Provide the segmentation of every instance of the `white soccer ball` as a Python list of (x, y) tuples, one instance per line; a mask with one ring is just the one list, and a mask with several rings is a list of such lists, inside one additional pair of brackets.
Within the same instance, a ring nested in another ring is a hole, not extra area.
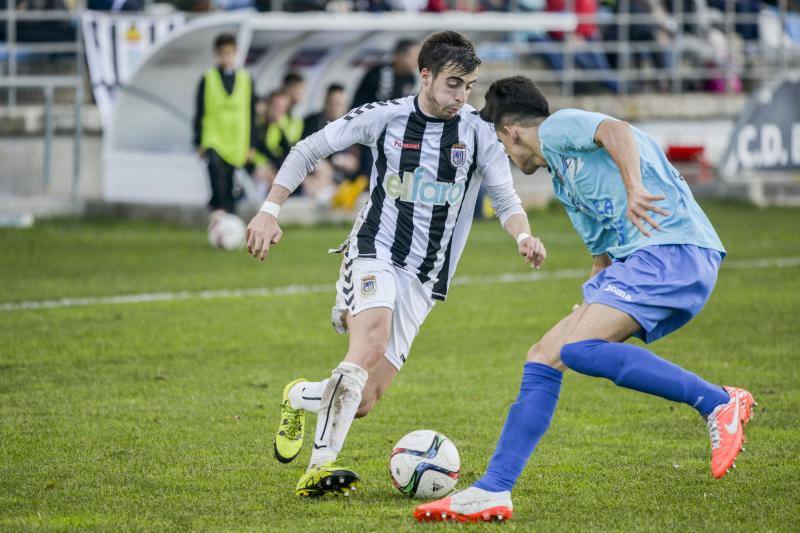
[(389, 461), (390, 474), (394, 486), (403, 493), (413, 497), (422, 498), (440, 497), (450, 492), (456, 484), (460, 470), (460, 458), (456, 447), (451, 440), (439, 433), (429, 430), (416, 430), (401, 438), (393, 448)]
[(213, 217), (209, 223), (208, 232), (208, 240), (212, 247), (228, 250), (235, 250), (241, 248), (245, 242), (245, 238), (246, 228), (243, 220), (232, 214), (225, 213)]

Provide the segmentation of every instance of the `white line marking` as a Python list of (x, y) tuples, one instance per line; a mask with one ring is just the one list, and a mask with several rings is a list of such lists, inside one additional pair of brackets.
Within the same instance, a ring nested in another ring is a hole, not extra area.
[[(334, 292), (334, 283), (320, 285), (293, 285), (274, 287), (150, 293), (96, 297), (68, 298), (53, 300), (10, 302), (0, 304), (0, 311), (36, 310), (99, 305), (114, 305), (187, 300), (199, 300), (297, 295)], [(506, 273), (495, 275), (473, 276), (458, 276), (453, 280), (452, 285), (478, 285), (535, 282), (548, 280), (579, 279), (586, 277), (589, 269), (566, 269), (551, 271), (538, 271), (526, 273)], [(723, 262), (723, 269), (745, 269), (787, 268), (800, 266), (800, 257), (779, 258), (727, 261)]]

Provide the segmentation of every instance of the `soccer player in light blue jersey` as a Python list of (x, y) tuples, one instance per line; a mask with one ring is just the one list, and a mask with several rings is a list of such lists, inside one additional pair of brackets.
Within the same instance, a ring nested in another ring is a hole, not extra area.
[(711, 472), (719, 479), (733, 466), (744, 440), (744, 427), (752, 416), (753, 396), (744, 389), (715, 385), (639, 346), (623, 343), (634, 335), (648, 344), (686, 325), (703, 307), (712, 292), (725, 250), (711, 223), (693, 197), (691, 191), (654, 140), (629, 124), (599, 113), (567, 108), (550, 115), (548, 103), (532, 80), (519, 76), (496, 81), (488, 91), (481, 117), (495, 125), (497, 135), (514, 163), (528, 175), (545, 166), (552, 176), (554, 191), (593, 258), (591, 277), (583, 286), (584, 302), (549, 331), (528, 351), (519, 396), (511, 407), (494, 454), (483, 477), (471, 487), (450, 497), (417, 507), (415, 517), (419, 520), (489, 521), (512, 518), (511, 491), (540, 438), (548, 428), (558, 400), (563, 373), (567, 368), (590, 376), (607, 378), (617, 385), (689, 405), (705, 418), (711, 441)]

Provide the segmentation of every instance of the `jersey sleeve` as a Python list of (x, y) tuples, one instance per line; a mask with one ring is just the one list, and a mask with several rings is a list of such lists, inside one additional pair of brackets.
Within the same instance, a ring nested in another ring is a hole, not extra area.
[(355, 144), (360, 144), (368, 146), (374, 146), (388, 119), (388, 105), (384, 102), (368, 103), (353, 109), (342, 117), (328, 124), (322, 130), (328, 142), (335, 152), (343, 150)]
[(540, 141), (551, 150), (564, 154), (573, 155), (583, 152), (591, 152), (601, 149), (594, 141), (596, 131), (601, 122), (612, 117), (603, 114), (575, 109), (564, 109), (553, 114), (543, 122), (539, 130)]

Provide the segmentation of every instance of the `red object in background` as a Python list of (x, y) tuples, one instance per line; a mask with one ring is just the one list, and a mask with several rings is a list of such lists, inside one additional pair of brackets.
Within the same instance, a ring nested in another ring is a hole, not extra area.
[(445, 0), (429, 0), (428, 5), (426, 11), (436, 13), (442, 13), (448, 10), (447, 4)]
[[(597, 0), (575, 0), (574, 5), (575, 12), (578, 16), (585, 15), (596, 15), (598, 10), (598, 4)], [(582, 36), (589, 41), (599, 37), (598, 26), (592, 22), (581, 22), (576, 26), (575, 33)], [(546, 0), (546, 12), (563, 12), (566, 8), (566, 0)], [(564, 32), (554, 31), (548, 33), (552, 38), (558, 40), (563, 40), (564, 36)]]
[(669, 145), (667, 149), (667, 157), (672, 161), (692, 161), (699, 157), (703, 156), (705, 147), (702, 145)]
[(673, 145), (671, 144), (667, 146), (666, 155), (669, 160), (689, 183), (705, 183), (713, 180), (712, 164), (705, 157), (705, 145)]

